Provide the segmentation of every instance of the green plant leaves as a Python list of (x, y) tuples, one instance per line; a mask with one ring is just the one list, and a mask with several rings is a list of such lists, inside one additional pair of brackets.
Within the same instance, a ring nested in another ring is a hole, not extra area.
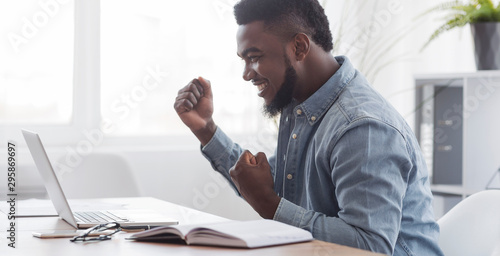
[(456, 1), (439, 4), (420, 15), (419, 17), (427, 15), (430, 13), (445, 11), (449, 13), (446, 17), (445, 23), (436, 30), (434, 32), (422, 48), (422, 50), (426, 47), (441, 34), (457, 27), (462, 27), (469, 24), (484, 22), (500, 22), (500, 3), (495, 7), (491, 0), (470, 0), (468, 4), (460, 1)]

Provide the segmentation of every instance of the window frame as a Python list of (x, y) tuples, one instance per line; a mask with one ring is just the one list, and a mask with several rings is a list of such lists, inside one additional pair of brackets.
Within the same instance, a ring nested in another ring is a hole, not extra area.
[(100, 82), (99, 73), (100, 69), (99, 62), (99, 15), (95, 16), (89, 15), (93, 13), (99, 13), (100, 0), (74, 0), (74, 37), (73, 80), (71, 86), (73, 86), (73, 107), (71, 117), (69, 124), (6, 124), (2, 125), (2, 133), (7, 140), (23, 141), (21, 134), (21, 129), (31, 130), (41, 134), (46, 145), (64, 145), (78, 140), (83, 130), (98, 126), (99, 118), (95, 118), (95, 114), (99, 114), (99, 104), (93, 104), (93, 99), (99, 95)]
[[(103, 140), (94, 146), (106, 148), (140, 147), (144, 148), (149, 147), (161, 149), (177, 149), (181, 148), (192, 149), (193, 144), (199, 143), (186, 127), (186, 134), (170, 134), (149, 136), (145, 135), (114, 135), (106, 132), (104, 128), (105, 124), (101, 112), (101, 4), (101, 0), (74, 0), (74, 33), (73, 84), (73, 92), (72, 113), (70, 122), (66, 124), (10, 124), (0, 125), (3, 137), (7, 140), (17, 141), (24, 145), (20, 129), (32, 130), (40, 134), (45, 146), (68, 147), (74, 147), (84, 140), (89, 140), (87, 134), (98, 131), (104, 136)], [(231, 136), (237, 139), (244, 140), (260, 132), (239, 134), (228, 131)]]

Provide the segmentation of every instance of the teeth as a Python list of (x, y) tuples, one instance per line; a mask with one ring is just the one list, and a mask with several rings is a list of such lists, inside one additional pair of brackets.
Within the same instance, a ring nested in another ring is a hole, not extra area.
[(259, 91), (260, 92), (264, 90), (267, 86), (267, 83), (263, 83), (257, 86)]

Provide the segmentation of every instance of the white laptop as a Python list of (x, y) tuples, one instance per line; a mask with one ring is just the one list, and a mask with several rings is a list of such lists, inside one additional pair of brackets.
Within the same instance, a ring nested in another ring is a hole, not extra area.
[(73, 212), (70, 207), (48, 157), (38, 134), (26, 130), (22, 130), (23, 135), (27, 143), (30, 152), (42, 178), (50, 198), (59, 216), (74, 227), (79, 229), (88, 228), (99, 224), (116, 221), (120, 223), (122, 227), (161, 226), (178, 224), (177, 220), (165, 216), (155, 211), (149, 210), (105, 210), (86, 212)]

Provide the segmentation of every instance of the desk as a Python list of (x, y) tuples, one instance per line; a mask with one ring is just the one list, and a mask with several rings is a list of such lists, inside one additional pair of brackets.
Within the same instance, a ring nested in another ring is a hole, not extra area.
[[(17, 230), (16, 249), (7, 246), (8, 242), (6, 229), (9, 222), (3, 212), (0, 216), (0, 255), (16, 256), (21, 255), (48, 255), (52, 256), (65, 255), (77, 256), (116, 255), (134, 256), (143, 255), (218, 255), (288, 255), (312, 255), (317, 256), (326, 255), (330, 256), (345, 255), (380, 255), (374, 253), (326, 242), (316, 240), (309, 242), (255, 249), (239, 249), (203, 246), (192, 246), (161, 243), (151, 243), (130, 241), (123, 238), (130, 236), (130, 233), (121, 232), (113, 236), (112, 240), (98, 242), (76, 243), (70, 242), (68, 238), (50, 239), (40, 239), (32, 236), (32, 231), (43, 231), (73, 229), (70, 225), (57, 217), (31, 217), (17, 218)], [(182, 224), (190, 224), (225, 221), (224, 218), (149, 197), (142, 197), (138, 198), (123, 198), (91, 199), (87, 200), (100, 205), (108, 203), (113, 204), (121, 204), (124, 208), (133, 209), (145, 208), (152, 209), (177, 219)]]

